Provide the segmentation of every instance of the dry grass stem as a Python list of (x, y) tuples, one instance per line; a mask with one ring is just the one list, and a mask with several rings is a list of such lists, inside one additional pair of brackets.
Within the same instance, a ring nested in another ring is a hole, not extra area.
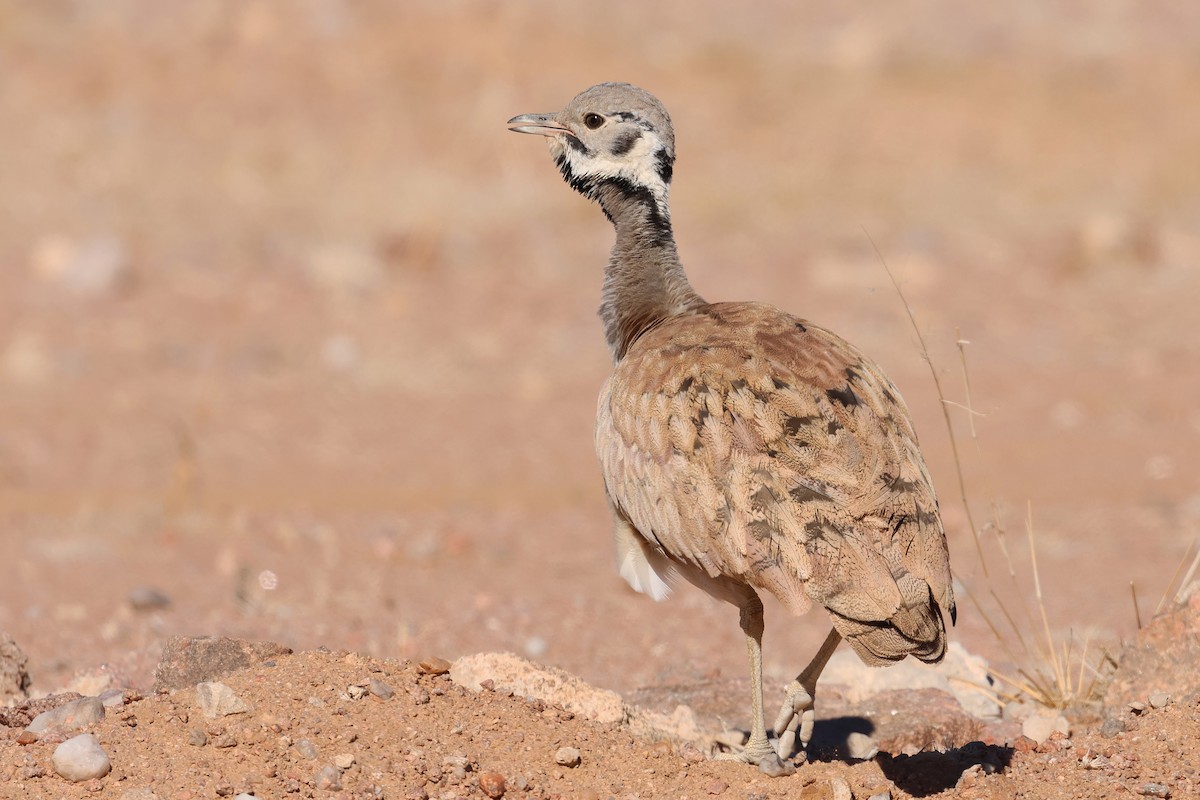
[(972, 438), (976, 443), (978, 449), (978, 436), (974, 424), (975, 415), (984, 416), (979, 412), (975, 411), (973, 407), (970, 382), (965, 351), (966, 346), (971, 342), (963, 338), (960, 329), (956, 328), (955, 331), (957, 348), (959, 352), (961, 369), (963, 378), (965, 397), (965, 409), (969, 412), (967, 417)]
[(864, 234), (867, 238), (894, 288), (904, 308), (911, 325), (917, 337), (922, 355), (930, 371), (940, 403), (951, 446), (961, 500), (975, 545), (979, 562), (984, 575), (988, 575), (987, 565), (983, 555), (978, 528), (975, 523), (969, 500), (967, 495), (964, 475), (956, 438), (945, 395), (939, 377), (923, 335), (900, 285), (875, 242), (867, 230), (863, 228)]
[(1134, 582), (1130, 580), (1130, 588), (1137, 629), (1141, 630), (1143, 626), (1137, 596), (1136, 588)]
[[(1181, 594), (1184, 588), (1189, 585), (1200, 563), (1200, 537), (1190, 543), (1165, 589), (1156, 607), (1152, 616), (1156, 617), (1162, 610), (1169, 598), (1178, 603), (1181, 599)], [(1180, 576), (1184, 568), (1184, 564), (1188, 562), (1189, 556), (1193, 557), (1189, 567), (1181, 582)]]
[[(1018, 624), (1011, 610), (993, 587), (988, 591), (1008, 629), (1004, 632), (967, 585), (963, 585), (964, 592), (1015, 667), (1013, 674), (991, 668), (990, 675), (1012, 691), (975, 687), (997, 699), (1012, 700), (1025, 697), (1046, 708), (1063, 709), (1097, 700), (1107, 674), (1116, 663), (1104, 649), (1089, 659), (1089, 653), (1094, 653), (1089, 633), (1078, 647), (1073, 631), (1062, 641), (1056, 641), (1051, 627), (1040, 580), (1031, 502), (1026, 505), (1026, 527), (1038, 620), (1025, 602), (1019, 605), (1025, 624)], [(945, 396), (938, 373), (914, 314), (899, 283), (870, 234), (863, 230), (902, 303), (934, 382), (950, 442), (961, 501), (971, 529), (984, 579), (991, 581), (981, 541), (981, 529), (976, 526), (966, 487), (964, 472), (950, 410), (951, 406), (966, 411), (971, 436), (979, 449), (979, 438), (974, 423), (975, 416), (986, 416), (974, 409), (966, 353), (967, 341), (956, 328), (956, 338), (966, 403), (951, 402)], [(1006, 532), (997, 502), (991, 501), (992, 520), (988, 524), (1004, 557), (1014, 589), (1021, 595), (1014, 563), (1007, 545)], [(1189, 571), (1189, 577), (1200, 565), (1199, 551)], [(1039, 631), (1040, 635), (1027, 637), (1023, 631)]]

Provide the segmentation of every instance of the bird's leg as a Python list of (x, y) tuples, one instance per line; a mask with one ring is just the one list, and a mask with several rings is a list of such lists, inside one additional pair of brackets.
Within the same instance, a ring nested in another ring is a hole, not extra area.
[(841, 635), (832, 628), (819, 650), (808, 665), (786, 689), (786, 696), (774, 726), (778, 739), (779, 756), (784, 759), (790, 758), (795, 747), (798, 732), (801, 746), (806, 748), (811, 739), (815, 715), (815, 701), (816, 685), (820, 675), (841, 640)]
[(761, 642), (764, 628), (763, 607), (760, 599), (754, 591), (746, 587), (745, 593), (739, 605), (741, 629), (745, 635), (750, 665), (752, 713), (750, 738), (740, 753), (720, 754), (719, 759), (730, 759), (758, 765), (761, 771), (772, 777), (786, 776), (795, 772), (794, 766), (781, 760), (767, 738), (763, 705)]

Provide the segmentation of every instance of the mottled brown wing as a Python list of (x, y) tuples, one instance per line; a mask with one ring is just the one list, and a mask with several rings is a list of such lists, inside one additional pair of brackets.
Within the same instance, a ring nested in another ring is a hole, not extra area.
[(838, 336), (762, 304), (711, 304), (690, 315), (671, 318), (636, 341), (604, 387), (598, 409), (596, 445), (610, 499), (645, 539), (673, 560), (771, 592), (795, 613), (806, 611), (812, 601), (828, 608), (836, 626), (866, 660), (874, 664), (913, 654), (930, 661), (940, 658), (945, 641), (939, 607), (954, 612), (946, 543), (933, 490), (903, 399), (877, 366)]

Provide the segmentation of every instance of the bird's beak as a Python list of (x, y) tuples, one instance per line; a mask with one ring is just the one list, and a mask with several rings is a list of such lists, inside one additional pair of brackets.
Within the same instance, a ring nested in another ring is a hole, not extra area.
[(574, 133), (568, 128), (555, 121), (555, 114), (525, 114), (511, 118), (507, 124), (510, 131), (522, 133), (543, 135), (548, 137), (563, 134), (574, 137)]

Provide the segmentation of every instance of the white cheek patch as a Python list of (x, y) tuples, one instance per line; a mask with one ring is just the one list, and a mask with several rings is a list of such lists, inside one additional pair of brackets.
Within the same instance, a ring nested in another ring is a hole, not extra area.
[(654, 156), (663, 146), (658, 136), (653, 131), (642, 131), (642, 135), (635, 141), (629, 151), (618, 157), (606, 152), (586, 156), (574, 150), (568, 150), (567, 158), (576, 174), (600, 177), (622, 178), (637, 186), (647, 187), (657, 199), (666, 200), (670, 188), (658, 173), (658, 159)]

